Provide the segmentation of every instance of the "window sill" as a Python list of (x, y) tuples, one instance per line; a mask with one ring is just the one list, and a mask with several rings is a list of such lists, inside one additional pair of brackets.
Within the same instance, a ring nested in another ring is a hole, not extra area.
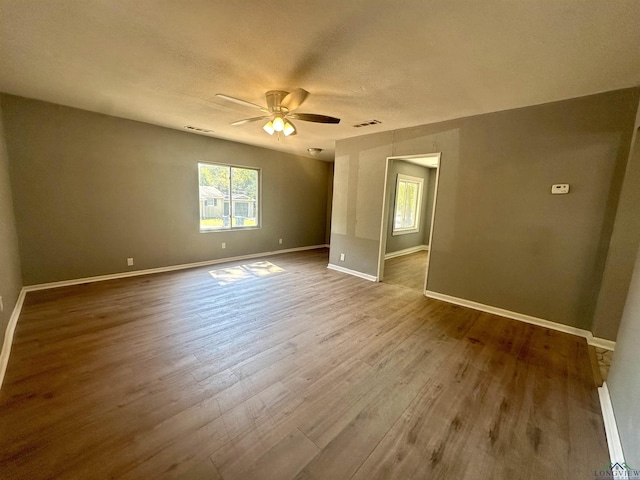
[(198, 233), (210, 233), (229, 232), (240, 231), (253, 230), (257, 230), (261, 229), (261, 226), (249, 226), (247, 227), (222, 228), (200, 228)]
[(401, 230), (398, 230), (392, 231), (392, 236), (404, 235), (406, 234), (419, 233), (419, 229), (405, 229)]

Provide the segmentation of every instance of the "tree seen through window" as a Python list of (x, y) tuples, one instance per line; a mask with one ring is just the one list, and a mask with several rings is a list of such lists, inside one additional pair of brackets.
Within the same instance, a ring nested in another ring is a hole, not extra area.
[(200, 231), (207, 231), (238, 228), (259, 227), (259, 170), (255, 169), (225, 165), (199, 163)]

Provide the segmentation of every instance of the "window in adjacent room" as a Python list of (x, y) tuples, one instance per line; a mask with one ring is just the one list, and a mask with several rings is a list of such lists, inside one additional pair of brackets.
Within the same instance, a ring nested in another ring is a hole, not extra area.
[(424, 179), (400, 174), (397, 177), (393, 226), (392, 234), (397, 235), (411, 233), (419, 232), (420, 209)]
[(256, 169), (217, 164), (198, 163), (199, 179), (200, 231), (205, 232), (221, 230), (249, 228), (260, 228), (259, 201), (260, 171)]

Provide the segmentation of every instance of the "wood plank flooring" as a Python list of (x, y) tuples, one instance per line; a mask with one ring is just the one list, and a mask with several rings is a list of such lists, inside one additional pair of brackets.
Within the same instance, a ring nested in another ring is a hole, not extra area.
[(420, 251), (414, 253), (392, 258), (385, 260), (383, 282), (386, 283), (402, 286), (413, 289), (419, 292), (423, 292), (425, 279), (426, 267), (428, 256), (428, 251)]
[(608, 465), (608, 451), (586, 343), (580, 338), (429, 299), (409, 287), (383, 283), (377, 284), (327, 269), (327, 250), (273, 256), (265, 260), (284, 271), (267, 266), (221, 271), (244, 262), (28, 293), (19, 321), (5, 382), (0, 393), (0, 477), (4, 479), (332, 479), (489, 479), (592, 478), (594, 470)]

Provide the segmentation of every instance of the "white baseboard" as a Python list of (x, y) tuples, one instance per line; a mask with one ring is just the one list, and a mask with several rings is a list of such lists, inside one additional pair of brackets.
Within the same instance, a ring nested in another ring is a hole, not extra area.
[(167, 272), (198, 267), (243, 260), (274, 255), (324, 248), (329, 246), (325, 244), (292, 248), (273, 251), (250, 254), (239, 256), (222, 258), (192, 263), (175, 265), (142, 270), (138, 270), (76, 279), (24, 286), (24, 288), (27, 292), (68, 286), (130, 277), (144, 275)]
[[(598, 392), (600, 400), (606, 435), (609, 451), (611, 463), (623, 465), (624, 463), (624, 456), (611, 400), (607, 384), (604, 382), (602, 386), (598, 388)], [(627, 478), (627, 477), (617, 476), (614, 478)]]
[(17, 298), (15, 306), (8, 322), (0, 355), (0, 388), (1, 388), (8, 364), (12, 342), (18, 319), (20, 315), (26, 294), (26, 290), (22, 288)]
[(614, 351), (616, 343), (617, 342), (593, 336), (591, 333), (587, 340), (588, 344), (597, 347), (612, 351)]
[(419, 246), (412, 247), (405, 249), (392, 252), (385, 254), (385, 260), (397, 257), (415, 253), (421, 251), (429, 250), (429, 245), (417, 245)]
[(437, 292), (429, 291), (424, 291), (427, 297), (482, 311), (531, 324), (575, 335), (580, 336), (586, 339), (588, 344), (613, 351), (615, 348), (615, 342), (593, 336), (590, 331), (571, 326), (566, 325), (532, 316), (499, 308), (460, 298), (451, 296)]
[(332, 270), (362, 278), (369, 281), (376, 282), (378, 281), (378, 278), (372, 275), (367, 274), (353, 270), (333, 264), (329, 263), (327, 268)]

